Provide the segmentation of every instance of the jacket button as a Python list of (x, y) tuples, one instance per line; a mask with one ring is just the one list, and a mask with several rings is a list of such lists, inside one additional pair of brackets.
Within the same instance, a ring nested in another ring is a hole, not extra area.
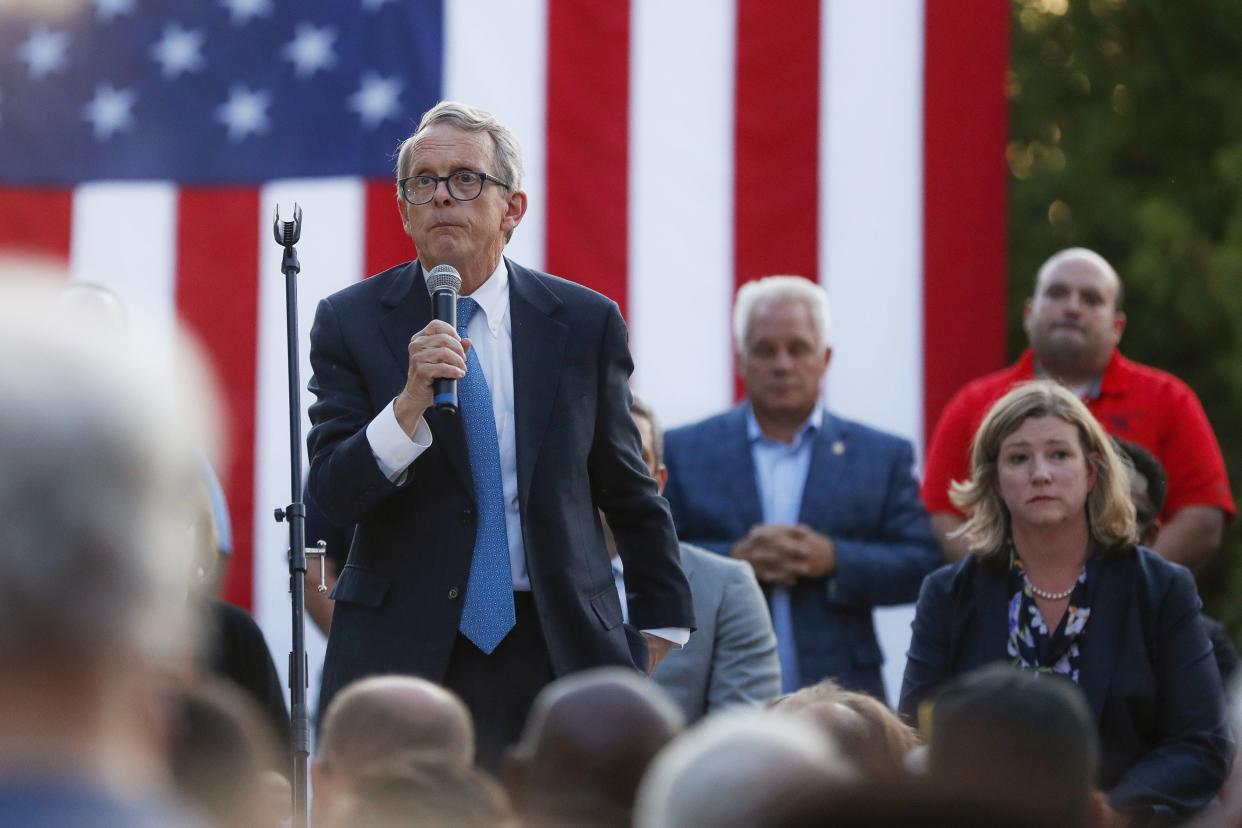
[(462, 525), (468, 525), (472, 523), (474, 519), (474, 513), (472, 509), (467, 508), (462, 511), (460, 515), (460, 521)]
[(448, 590), (447, 596), (451, 601), (457, 598), (459, 594), (459, 588), (453, 587)]

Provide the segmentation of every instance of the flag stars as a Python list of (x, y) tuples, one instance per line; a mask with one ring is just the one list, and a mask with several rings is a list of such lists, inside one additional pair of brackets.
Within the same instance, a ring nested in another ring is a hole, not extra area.
[(376, 12), (378, 11), (389, 2), (393, 2), (395, 0), (362, 0), (362, 7), (365, 11), (372, 12)]
[(227, 128), (230, 141), (238, 142), (249, 136), (267, 132), (270, 128), (270, 121), (267, 111), (271, 101), (271, 94), (265, 90), (250, 90), (244, 86), (233, 86), (228, 101), (217, 109), (217, 117)]
[(136, 93), (131, 89), (118, 89), (106, 83), (97, 86), (94, 98), (83, 109), (83, 118), (92, 124), (95, 138), (99, 141), (106, 140), (116, 133), (130, 129), (133, 124), (133, 107), (136, 101)]
[(131, 15), (135, 12), (136, 6), (135, 0), (93, 0), (96, 17), (100, 22), (110, 22), (119, 16)]
[(268, 16), (272, 14), (273, 8), (271, 0), (221, 0), (221, 5), (230, 12), (230, 20), (235, 25), (245, 25), (255, 18)]
[(283, 56), (293, 63), (297, 77), (305, 79), (311, 77), (319, 70), (327, 70), (336, 63), (336, 56), (333, 49), (333, 43), (336, 38), (336, 29), (331, 26), (316, 27), (308, 24), (299, 24), (294, 38), (283, 49)]
[(27, 65), (30, 77), (34, 79), (41, 79), (52, 73), (63, 71), (66, 67), (69, 36), (67, 32), (50, 30), (42, 26), (34, 28), (29, 36), (18, 49), (19, 56)]
[(204, 42), (204, 36), (201, 31), (186, 29), (175, 23), (165, 27), (161, 40), (153, 44), (150, 50), (151, 58), (161, 65), (163, 76), (167, 79), (175, 79), (183, 73), (199, 71), (204, 67), (205, 62), (201, 52)]
[(396, 117), (399, 109), (399, 98), (402, 88), (402, 83), (398, 77), (385, 78), (373, 73), (366, 73), (360, 87), (349, 99), (349, 108), (358, 113), (365, 128), (372, 128), (387, 119)]

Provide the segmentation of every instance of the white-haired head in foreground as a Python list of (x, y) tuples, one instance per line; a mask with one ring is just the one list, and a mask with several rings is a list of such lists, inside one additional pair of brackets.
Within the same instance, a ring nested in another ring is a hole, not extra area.
[(744, 357), (751, 324), (756, 308), (771, 303), (802, 303), (807, 307), (819, 338), (821, 351), (831, 346), (831, 315), (827, 293), (822, 286), (803, 277), (794, 275), (771, 275), (746, 283), (736, 293), (733, 322), (735, 343), (738, 355)]
[(859, 777), (831, 740), (799, 718), (777, 711), (746, 711), (728, 711), (711, 717), (670, 744), (652, 764), (639, 789), (635, 810), (635, 828), (738, 828), (760, 825), (786, 807), (795, 807), (802, 797), (822, 794), (825, 787), (852, 783)]
[(105, 326), (93, 327), (85, 315), (65, 312), (63, 281), (47, 278), (47, 265), (6, 259), (0, 267), (0, 449), (0, 683), (16, 669), (34, 662), (112, 664), (119, 668), (135, 659), (148, 662), (184, 653), (186, 594), (190, 565), (187, 530), (203, 459), (210, 458), (216, 439), (214, 413), (203, 368), (186, 347), (165, 343), (156, 345)]

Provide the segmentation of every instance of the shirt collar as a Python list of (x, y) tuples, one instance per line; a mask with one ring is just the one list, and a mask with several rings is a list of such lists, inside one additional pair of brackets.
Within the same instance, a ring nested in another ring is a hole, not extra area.
[(470, 296), (478, 305), (486, 320), (487, 325), (493, 336), (497, 336), (509, 306), (507, 263), (502, 255), (492, 275), (477, 289)]
[[(1092, 401), (1108, 393), (1117, 391), (1117, 385), (1120, 380), (1118, 374), (1121, 369), (1120, 365), (1122, 358), (1115, 347), (1111, 353), (1109, 362), (1102, 374), (1092, 379), (1085, 388), (1072, 389), (1083, 401)], [(1023, 356), (1024, 360), (1029, 358), (1031, 376), (1038, 379), (1048, 378), (1046, 374), (1035, 359), (1033, 353), (1028, 349)]]
[(1125, 359), (1116, 348), (1114, 348), (1108, 364), (1098, 382), (1097, 396), (1122, 393), (1124, 386)]
[[(791, 445), (799, 445), (812, 434), (821, 428), (823, 421), (823, 409), (817, 402), (808, 418), (799, 428), (795, 435)], [(753, 408), (747, 403), (746, 410), (747, 436), (751, 443), (761, 440), (767, 440), (762, 431), (753, 412)]]

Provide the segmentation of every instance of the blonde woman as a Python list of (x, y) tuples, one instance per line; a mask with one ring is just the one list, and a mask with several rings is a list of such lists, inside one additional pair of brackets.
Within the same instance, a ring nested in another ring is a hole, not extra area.
[(1180, 818), (1209, 804), (1225, 779), (1230, 745), (1225, 724), (1222, 687), (1209, 642), (1198, 618), (1200, 603), (1193, 580), (1184, 568), (1167, 562), (1138, 543), (1125, 468), (1110, 439), (1077, 397), (1054, 382), (1036, 381), (1017, 386), (992, 407), (974, 437), (971, 480), (952, 484), (951, 499), (971, 517), (959, 530), (973, 554), (927, 577), (920, 592), (899, 710), (910, 717), (949, 679), (985, 664), (999, 661), (1075, 683), (1084, 693), (1098, 727), (1102, 751), (1098, 784), (1121, 821), (1145, 824)]

